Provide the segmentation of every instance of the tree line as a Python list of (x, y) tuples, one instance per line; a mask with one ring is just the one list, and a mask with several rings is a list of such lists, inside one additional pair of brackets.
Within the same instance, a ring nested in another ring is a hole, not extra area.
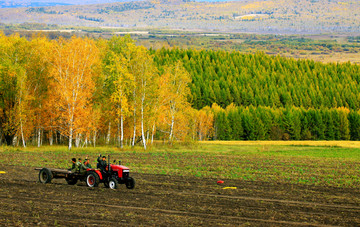
[(360, 140), (360, 112), (342, 107), (338, 108), (334, 108), (308, 109), (296, 107), (281, 108), (261, 107), (256, 107), (252, 106), (246, 107), (238, 107), (231, 105), (224, 109), (215, 104), (212, 108), (215, 116), (214, 134), (210, 139), (225, 140)]
[(308, 60), (297, 60), (278, 57), (271, 57), (261, 53), (253, 54), (242, 54), (237, 52), (171, 49), (149, 50), (142, 46), (137, 46), (130, 36), (119, 37), (115, 36), (108, 40), (73, 37), (69, 39), (60, 38), (52, 41), (40, 35), (28, 40), (17, 35), (6, 36), (0, 33), (0, 143), (15, 145), (67, 144), (69, 148), (83, 146), (95, 146), (99, 144), (111, 144), (119, 146), (140, 144), (146, 149), (155, 139), (170, 143), (175, 141), (216, 139), (221, 140), (303, 140), (307, 139), (320, 140), (358, 140), (359, 114), (360, 97), (358, 93), (359, 73), (359, 66), (351, 63), (335, 64), (324, 64)]

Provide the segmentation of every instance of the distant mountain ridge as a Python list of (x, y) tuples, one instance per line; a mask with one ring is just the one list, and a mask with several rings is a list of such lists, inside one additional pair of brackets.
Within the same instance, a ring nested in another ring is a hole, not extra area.
[(138, 0), (7, 0), (5, 1), (0, 1), (0, 8), (9, 8), (30, 7), (41, 7), (54, 6), (75, 5), (79, 5), (98, 4), (102, 4), (118, 2), (133, 1), (140, 1)]
[[(247, 32), (281, 34), (308, 34), (331, 33), (360, 34), (360, 1), (348, 0), (339, 1), (335, 0), (247, 0), (227, 2), (204, 2), (184, 0), (149, 0), (147, 1), (133, 1), (86, 5), (56, 6), (35, 8), (35, 7), (11, 9), (0, 9), (0, 23), (40, 23), (73, 26), (80, 26), (110, 28), (141, 29), (172, 29), (221, 32)], [(61, 3), (66, 3), (71, 0), (62, 0)], [(94, 2), (100, 0), (88, 0)], [(53, 0), (55, 4), (58, 0)]]
[[(119, 2), (123, 2), (142, 1), (140, 0), (84, 0), (86, 1), (80, 0), (8, 0), (4, 1), (0, 1), (0, 8), (9, 8), (30, 7), (41, 7), (54, 6), (75, 5), (81, 5), (98, 4), (102, 4)], [(229, 1), (227, 0), (192, 0), (190, 1), (207, 2), (220, 2)]]
[(37, 7), (62, 5), (72, 5), (70, 4), (58, 2), (28, 2), (10, 1), (0, 1), (0, 8), (11, 8), (28, 7)]

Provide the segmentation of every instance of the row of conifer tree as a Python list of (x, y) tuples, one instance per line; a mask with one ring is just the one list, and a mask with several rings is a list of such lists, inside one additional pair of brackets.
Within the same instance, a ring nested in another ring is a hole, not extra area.
[(216, 103), (224, 108), (232, 103), (238, 106), (267, 106), (275, 108), (283, 107), (324, 108), (345, 107), (351, 109), (360, 109), (360, 99), (359, 87), (360, 79), (360, 65), (348, 63), (323, 63), (310, 60), (300, 60), (276, 56), (269, 56), (263, 53), (249, 54), (243, 54), (237, 51), (229, 52), (223, 51), (183, 49), (162, 49), (155, 53), (154, 61), (160, 66), (181, 60), (192, 77), (191, 91), (192, 95), (190, 98), (194, 107), (198, 109)]
[(348, 63), (330, 63), (326, 64), (309, 60), (299, 60), (277, 56), (269, 56), (263, 53), (245, 54), (235, 51), (231, 52), (207, 50), (179, 49), (174, 49), (163, 49), (154, 52), (155, 56), (155, 61), (160, 67), (171, 62), (182, 61), (186, 69), (192, 77), (190, 100), (194, 108), (199, 109), (213, 105), (212, 111), (214, 115), (214, 132), (208, 139), (226, 140), (360, 140), (360, 115), (358, 110), (360, 106), (360, 65)]

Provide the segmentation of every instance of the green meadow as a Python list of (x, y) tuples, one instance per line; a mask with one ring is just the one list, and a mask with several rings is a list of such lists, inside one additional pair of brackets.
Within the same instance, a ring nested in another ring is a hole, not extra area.
[(157, 144), (146, 151), (139, 147), (126, 147), (122, 149), (114, 147), (75, 148), (69, 152), (65, 146), (23, 147), (0, 147), (0, 165), (26, 166), (33, 167), (64, 168), (70, 168), (72, 157), (90, 158), (92, 166), (96, 166), (96, 159), (99, 154), (110, 155), (111, 162), (121, 160), (122, 164), (128, 166), (132, 172), (154, 174), (160, 174), (184, 176), (192, 176), (197, 178), (230, 179), (235, 179), (245, 181), (255, 181), (275, 183), (285, 183), (354, 188), (360, 186), (360, 147), (356, 144), (348, 145), (346, 141), (342, 142), (337, 141), (335, 146), (332, 142), (297, 142), (279, 142), (273, 141), (265, 142), (217, 142), (205, 142), (188, 145), (177, 144), (172, 146)]

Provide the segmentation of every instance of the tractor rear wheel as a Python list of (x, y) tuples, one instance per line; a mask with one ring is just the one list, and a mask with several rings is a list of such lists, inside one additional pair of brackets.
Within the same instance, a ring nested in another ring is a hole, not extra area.
[(135, 186), (135, 180), (133, 178), (129, 177), (126, 182), (126, 187), (129, 189), (133, 189)]
[(112, 189), (117, 189), (118, 185), (118, 183), (116, 179), (115, 178), (111, 178), (109, 181), (109, 188)]
[(94, 172), (90, 172), (87, 176), (86, 178), (86, 182), (88, 187), (97, 187), (100, 181), (98, 174)]
[(52, 173), (48, 168), (44, 168), (40, 170), (39, 175), (39, 179), (40, 183), (50, 183), (53, 177)]

